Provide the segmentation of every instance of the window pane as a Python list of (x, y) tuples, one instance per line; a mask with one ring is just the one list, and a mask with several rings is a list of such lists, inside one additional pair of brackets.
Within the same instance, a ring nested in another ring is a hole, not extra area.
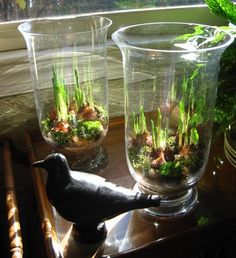
[(163, 7), (168, 6), (190, 5), (195, 4), (200, 4), (204, 3), (204, 0), (0, 0), (0, 21), (8, 21), (19, 20), (29, 18), (43, 17), (63, 15), (97, 12), (105, 11), (118, 10), (141, 8)]

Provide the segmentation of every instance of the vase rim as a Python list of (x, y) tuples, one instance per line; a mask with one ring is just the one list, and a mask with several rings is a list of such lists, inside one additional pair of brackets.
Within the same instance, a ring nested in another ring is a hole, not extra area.
[(51, 18), (42, 18), (24, 22), (18, 26), (18, 30), (23, 34), (34, 36), (39, 35), (45, 35), (43, 36), (50, 35), (55, 35), (62, 34), (60, 35), (71, 34), (76, 34), (87, 33), (91, 31), (89, 29), (85, 30), (77, 31), (71, 31), (67, 30), (58, 32), (50, 31), (52, 32), (43, 32), (45, 31), (40, 32), (39, 30), (34, 30), (32, 29), (32, 25), (40, 25), (55, 24), (63, 22), (79, 22), (89, 20), (95, 19), (94, 20), (104, 19), (106, 22), (96, 29), (96, 31), (107, 29), (111, 26), (112, 22), (112, 20), (106, 17), (98, 15), (92, 15), (90, 16), (75, 16), (68, 18), (61, 18), (55, 17)]
[[(224, 30), (216, 26), (213, 26), (199, 23), (177, 22), (153, 22), (149, 23), (143, 23), (126, 26), (121, 28), (117, 30), (112, 34), (112, 38), (115, 43), (121, 48), (127, 48), (142, 51), (148, 51), (166, 53), (198, 53), (217, 50), (218, 49), (223, 49), (227, 47), (234, 41), (234, 37), (231, 33)], [(221, 44), (214, 46), (202, 48), (188, 49), (163, 49), (143, 47), (133, 45), (120, 40), (119, 35), (120, 34), (130, 29), (139, 27), (144, 26), (151, 26), (154, 25), (176, 25), (197, 26), (201, 26), (205, 28), (208, 28), (213, 29), (219, 32), (223, 32), (224, 34), (228, 36), (228, 40), (222, 44)]]

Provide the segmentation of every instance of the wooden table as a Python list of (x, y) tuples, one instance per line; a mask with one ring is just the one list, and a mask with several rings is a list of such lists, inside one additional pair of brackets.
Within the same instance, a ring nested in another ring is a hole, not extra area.
[[(236, 257), (236, 169), (229, 163), (224, 154), (223, 149), (223, 137), (212, 144), (208, 165), (206, 171), (198, 184), (199, 200), (198, 206), (194, 214), (178, 221), (172, 222), (159, 222), (158, 219), (147, 214), (142, 210), (137, 210), (126, 213), (107, 221), (108, 235), (104, 242), (93, 245), (83, 245), (75, 242), (73, 236), (72, 224), (62, 219), (47, 201), (44, 186), (45, 171), (33, 167), (32, 172), (41, 220), (43, 234), (48, 257), (82, 258), (91, 257), (173, 257), (205, 257), (204, 254), (208, 252), (213, 255), (208, 257)], [(130, 174), (126, 165), (124, 141), (124, 123), (122, 118), (117, 118), (111, 120), (108, 134), (103, 144), (108, 153), (108, 164), (105, 169), (99, 170), (98, 174), (119, 185), (132, 188), (135, 183)], [(51, 152), (50, 148), (39, 136), (30, 136), (27, 132), (26, 137), (26, 142), (31, 162), (40, 159), (45, 158), (47, 154)], [(216, 256), (224, 252), (226, 256)]]

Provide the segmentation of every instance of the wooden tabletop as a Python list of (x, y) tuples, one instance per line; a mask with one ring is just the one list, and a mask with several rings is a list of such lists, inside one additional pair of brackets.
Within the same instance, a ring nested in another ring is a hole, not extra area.
[[(199, 195), (198, 207), (194, 213), (181, 220), (173, 222), (160, 222), (158, 219), (147, 214), (142, 210), (137, 210), (126, 213), (114, 218), (106, 223), (108, 230), (108, 234), (104, 242), (93, 245), (83, 245), (75, 242), (73, 235), (72, 224), (60, 217), (54, 209), (47, 201), (45, 193), (44, 184), (45, 172), (40, 169), (32, 169), (32, 174), (34, 178), (34, 185), (38, 202), (45, 242), (45, 247), (49, 257), (81, 258), (92, 257), (186, 257), (211, 250), (221, 252), (227, 247), (228, 254), (234, 256), (223, 256), (226, 257), (236, 257), (236, 170), (229, 162), (225, 156), (223, 146), (224, 138), (220, 137), (212, 143), (207, 169), (197, 186)], [(109, 130), (103, 144), (107, 151), (108, 155), (108, 163), (106, 167), (96, 173), (115, 183), (129, 188), (133, 187), (135, 183), (128, 170), (125, 156), (124, 133), (124, 122), (122, 118), (111, 119)], [(31, 162), (44, 158), (51, 152), (50, 147), (39, 137), (26, 133), (26, 142)]]

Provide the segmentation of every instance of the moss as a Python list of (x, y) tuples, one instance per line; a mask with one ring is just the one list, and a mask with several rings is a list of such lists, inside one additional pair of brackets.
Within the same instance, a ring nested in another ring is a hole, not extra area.
[(203, 156), (201, 152), (199, 151), (195, 151), (197, 152), (193, 152), (185, 157), (183, 157), (180, 161), (182, 165), (183, 166), (187, 168), (190, 173), (193, 173), (203, 165)]
[(183, 175), (183, 165), (182, 163), (178, 161), (172, 161), (174, 162), (169, 161), (171, 162), (167, 162), (160, 166), (159, 171), (158, 169), (158, 174), (162, 176), (174, 178), (181, 178)]
[(52, 122), (49, 117), (41, 121), (42, 126), (43, 130), (43, 132), (47, 134), (48, 133), (49, 133), (52, 127)]
[(70, 135), (66, 132), (55, 131), (51, 131), (50, 133), (53, 140), (54, 141), (59, 145), (64, 145), (68, 143), (70, 138)]
[(129, 148), (129, 157), (135, 169), (140, 170), (143, 172), (148, 172), (151, 168), (151, 156), (150, 158), (151, 148), (149, 147), (144, 145), (142, 148), (133, 147)]
[(85, 121), (82, 123), (82, 127), (84, 127), (82, 138), (83, 136), (84, 138), (89, 140), (98, 138), (100, 135), (100, 134), (103, 129), (102, 125), (100, 121)]

